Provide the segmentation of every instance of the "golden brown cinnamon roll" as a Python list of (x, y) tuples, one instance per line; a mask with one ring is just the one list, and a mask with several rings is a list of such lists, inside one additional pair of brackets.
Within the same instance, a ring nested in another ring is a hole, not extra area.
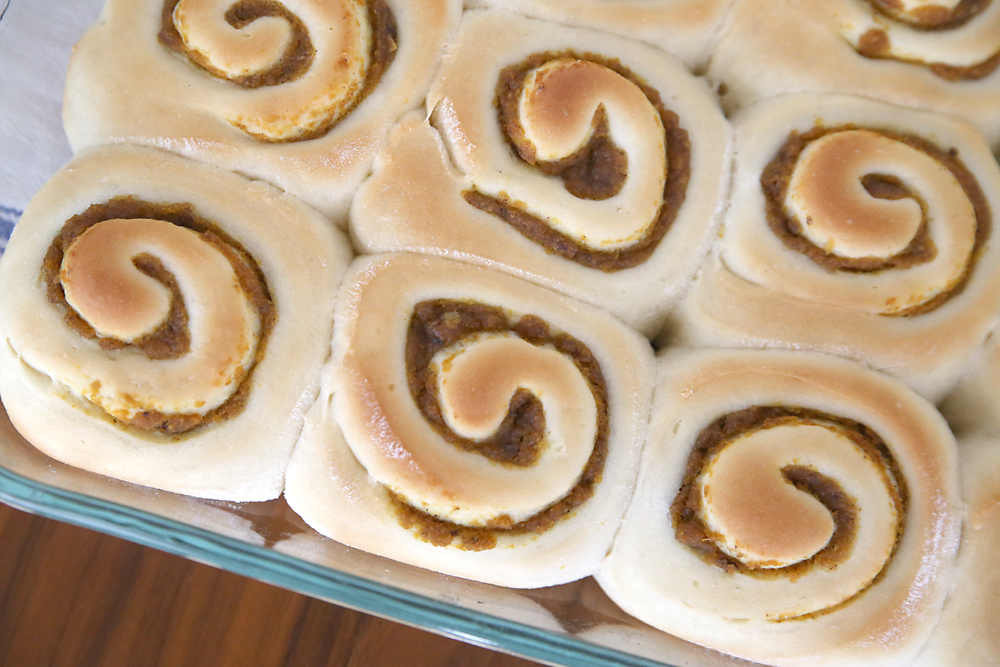
[(348, 240), (317, 212), (271, 186), (152, 149), (119, 147), (88, 150), (53, 178), (32, 201), (18, 225), (0, 263), (0, 278), (7, 287), (0, 297), (0, 391), (12, 422), (29, 441), (48, 455), (70, 465), (144, 485), (202, 497), (237, 500), (266, 500), (280, 494), (286, 462), (301, 425), (303, 410), (318, 389), (319, 367), (327, 353), (334, 293), (350, 256)]
[(910, 664), (934, 626), (950, 584), (961, 524), (955, 439), (935, 409), (900, 382), (844, 359), (805, 352), (674, 349), (661, 358), (649, 440), (644, 453), (635, 495), (613, 547), (596, 578), (622, 608), (647, 623), (685, 639), (751, 660), (774, 665), (841, 665)]
[(679, 57), (690, 67), (697, 69), (706, 63), (712, 41), (716, 36), (732, 0), (472, 0), (466, 2), (466, 7), (504, 9), (538, 19), (610, 32), (650, 43)]
[(645, 430), (652, 387), (652, 353), (647, 341), (607, 314), (492, 269), (404, 253), (358, 259), (346, 279), (338, 301), (333, 355), (320, 397), (310, 412), (289, 466), (285, 495), (291, 507), (319, 532), (347, 545), (429, 569), (510, 587), (537, 587), (575, 580), (592, 573), (607, 549), (628, 499)]
[(680, 339), (696, 345), (814, 349), (854, 358), (904, 379), (925, 396), (937, 401), (953, 386), (985, 336), (1000, 304), (1000, 293), (992, 287), (1000, 277), (994, 226), (1000, 188), (1000, 170), (979, 133), (952, 119), (849, 97), (804, 95), (775, 98), (738, 115), (737, 175), (721, 241), (685, 302), (677, 321)]
[(427, 0), (416, 4), (391, 0), (337, 0), (329, 3), (310, 0), (146, 0), (139, 2), (108, 0), (101, 17), (77, 45), (69, 68), (64, 103), (64, 122), (74, 150), (96, 144), (125, 141), (155, 146), (269, 181), (300, 197), (342, 224), (353, 192), (364, 177), (390, 125), (422, 99), (445, 42), (457, 22), (461, 4), (451, 0)]
[(712, 55), (709, 77), (722, 86), (724, 104), (730, 108), (741, 107), (764, 98), (791, 92), (824, 92), (857, 94), (911, 107), (941, 111), (973, 121), (995, 148), (1000, 142), (1000, 125), (996, 121), (1000, 100), (1000, 6), (995, 0), (754, 0), (739, 0), (730, 12)]
[(500, 268), (607, 309), (648, 334), (654, 330), (687, 284), (709, 245), (728, 179), (728, 126), (708, 89), (669, 56), (646, 45), (610, 35), (526, 19), (498, 11), (467, 12), (457, 39), (428, 96), (429, 123), (413, 113), (395, 128), (368, 181), (364, 184), (351, 208), (351, 232), (364, 252), (409, 251), (445, 256)]

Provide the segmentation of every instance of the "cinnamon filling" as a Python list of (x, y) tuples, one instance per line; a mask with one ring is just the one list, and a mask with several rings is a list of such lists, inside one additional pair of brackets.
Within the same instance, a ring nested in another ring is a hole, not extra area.
[(926, 5), (917, 7), (910, 11), (906, 11), (904, 3), (900, 0), (868, 0), (878, 12), (898, 21), (906, 23), (917, 30), (936, 31), (950, 30), (960, 27), (983, 12), (990, 4), (992, 0), (962, 0), (952, 9), (938, 5)]
[(480, 303), (442, 299), (423, 302), (414, 307), (406, 344), (406, 362), (410, 392), (425, 418), (445, 440), (464, 450), (477, 453), (502, 464), (514, 466), (529, 466), (537, 463), (543, 443), (545, 418), (540, 401), (526, 390), (516, 392), (501, 426), (492, 436), (482, 441), (473, 441), (454, 433), (446, 424), (441, 411), (436, 374), (431, 368), (431, 360), (437, 352), (477, 334), (509, 332), (534, 345), (552, 347), (573, 361), (590, 386), (597, 408), (597, 433), (592, 451), (578, 482), (565, 497), (524, 521), (515, 523), (508, 517), (500, 517), (484, 527), (469, 527), (442, 520), (414, 508), (397, 495), (389, 494), (401, 525), (435, 546), (453, 545), (466, 550), (483, 550), (495, 547), (500, 534), (543, 533), (591, 497), (602, 476), (607, 454), (609, 431), (606, 385), (599, 365), (586, 345), (566, 333), (554, 333), (542, 318), (530, 315), (513, 320), (503, 309)]
[[(41, 268), (41, 279), (45, 282), (48, 300), (63, 311), (65, 323), (78, 335), (96, 342), (101, 348), (109, 351), (132, 347), (154, 360), (177, 358), (186, 353), (191, 345), (187, 311), (175, 278), (156, 257), (142, 253), (133, 260), (136, 268), (164, 285), (171, 293), (170, 312), (155, 331), (134, 341), (128, 342), (100, 335), (67, 303), (60, 279), (60, 270), (64, 254), (78, 237), (95, 224), (112, 219), (155, 219), (171, 223), (198, 232), (204, 240), (220, 251), (233, 267), (241, 288), (257, 312), (261, 323), (260, 339), (257, 348), (257, 360), (263, 355), (268, 336), (278, 317), (261, 270), (248, 252), (237, 242), (209, 221), (199, 216), (189, 204), (152, 203), (131, 196), (114, 198), (105, 203), (92, 205), (84, 212), (69, 219), (48, 249)], [(126, 423), (141, 430), (169, 434), (183, 434), (199, 426), (225, 421), (241, 413), (248, 398), (253, 367), (241, 379), (235, 393), (218, 407), (204, 414), (168, 414), (152, 410), (140, 412)]]
[[(861, 183), (872, 197), (884, 199), (911, 198), (919, 204), (924, 214), (920, 228), (905, 249), (890, 257), (844, 257), (820, 248), (804, 236), (802, 222), (789, 215), (784, 204), (791, 179), (800, 155), (811, 142), (829, 134), (857, 129), (854, 125), (828, 128), (819, 126), (803, 134), (793, 132), (762, 173), (761, 184), (765, 198), (768, 223), (772, 231), (789, 248), (805, 255), (829, 272), (873, 273), (887, 270), (902, 269), (934, 260), (937, 251), (929, 235), (927, 225), (927, 206), (918, 193), (913, 192), (895, 176), (880, 174), (866, 174)], [(961, 279), (952, 287), (924, 303), (905, 310), (884, 314), (888, 316), (911, 316), (930, 312), (961, 292), (967, 283), (991, 232), (991, 215), (989, 206), (976, 179), (960, 160), (956, 150), (944, 150), (919, 137), (890, 131), (867, 129), (924, 152), (950, 171), (962, 188), (972, 205), (976, 218), (976, 234), (971, 258)]]
[(302, 21), (282, 4), (273, 0), (240, 0), (230, 7), (225, 15), (226, 22), (237, 30), (260, 18), (269, 17), (281, 18), (289, 24), (292, 37), (281, 58), (271, 67), (265, 71), (231, 78), (225, 73), (213, 67), (208, 60), (196, 52), (188, 51), (173, 21), (173, 13), (179, 0), (166, 0), (161, 14), (161, 30), (158, 37), (160, 42), (174, 51), (188, 56), (195, 64), (218, 77), (226, 78), (242, 88), (254, 88), (277, 85), (296, 80), (307, 72), (312, 63), (315, 52), (306, 27)]
[(709, 461), (740, 436), (777, 426), (792, 425), (816, 425), (834, 429), (849, 440), (883, 471), (891, 499), (897, 510), (896, 544), (902, 534), (908, 497), (907, 486), (894, 459), (880, 436), (863, 424), (807, 408), (776, 406), (759, 406), (724, 415), (699, 433), (689, 457), (681, 485), (670, 507), (672, 523), (677, 540), (691, 548), (706, 562), (730, 573), (763, 578), (796, 578), (815, 568), (832, 569), (849, 558), (854, 547), (858, 511), (862, 511), (836, 481), (807, 466), (791, 464), (781, 471), (786, 480), (800, 490), (810, 494), (826, 507), (834, 521), (834, 532), (826, 546), (808, 559), (784, 567), (770, 568), (754, 568), (727, 554), (719, 545), (721, 538), (710, 530), (701, 518), (704, 499), (698, 481)]
[[(284, 19), (290, 27), (292, 38), (281, 58), (271, 67), (264, 71), (232, 78), (212, 67), (202, 56), (187, 49), (173, 21), (173, 13), (179, 0), (165, 0), (161, 16), (161, 28), (158, 36), (159, 42), (174, 51), (186, 56), (196, 65), (218, 77), (225, 78), (241, 87), (250, 89), (292, 82), (304, 75), (311, 66), (315, 53), (307, 28), (301, 19), (276, 0), (239, 0), (225, 14), (226, 21), (237, 30), (260, 18), (275, 17)], [(348, 114), (370, 94), (393, 61), (397, 47), (397, 25), (393, 13), (383, 0), (369, 0), (367, 7), (373, 38), (370, 64), (363, 88), (343, 113), (312, 130), (291, 138), (270, 141), (303, 141), (317, 138), (327, 133), (340, 119)]]
[[(135, 341), (133, 345), (139, 348), (151, 359), (166, 359), (180, 357), (190, 349), (190, 335), (187, 327), (188, 315), (179, 287), (175, 278), (163, 265), (159, 259), (149, 254), (141, 254), (134, 259), (134, 265), (141, 271), (169, 289), (171, 293), (170, 313), (165, 321), (152, 333)], [(123, 347), (127, 344), (112, 338), (94, 336), (103, 349), (114, 349), (119, 346)]]
[[(962, 0), (952, 9), (937, 5), (927, 5), (906, 11), (901, 0), (868, 0), (877, 12), (917, 30), (931, 32), (941, 32), (961, 27), (985, 11), (993, 0)], [(882, 28), (872, 28), (862, 35), (856, 48), (859, 55), (872, 59), (890, 59), (926, 67), (937, 76), (948, 81), (979, 80), (988, 76), (1000, 67), (1000, 51), (980, 62), (967, 66), (955, 66), (942, 63), (929, 63), (914, 59), (901, 58), (890, 53), (891, 41), (888, 32)]]
[(473, 206), (502, 219), (531, 240), (543, 246), (546, 250), (587, 267), (610, 273), (639, 265), (651, 255), (669, 229), (686, 197), (687, 186), (690, 179), (691, 146), (688, 134), (680, 125), (678, 116), (664, 106), (660, 94), (618, 61), (593, 54), (578, 54), (571, 52), (549, 52), (533, 55), (520, 64), (507, 67), (501, 72), (497, 87), (496, 100), (500, 124), (512, 147), (524, 161), (539, 168), (543, 173), (560, 177), (570, 193), (582, 199), (601, 200), (612, 197), (622, 189), (628, 172), (628, 158), (624, 151), (615, 145), (609, 134), (606, 116), (602, 107), (594, 116), (592, 134), (587, 144), (568, 157), (555, 161), (537, 161), (534, 148), (527, 140), (517, 112), (518, 101), (529, 73), (548, 61), (564, 58), (587, 60), (612, 70), (640, 88), (659, 115), (665, 131), (669, 169), (664, 187), (662, 202), (655, 219), (640, 238), (627, 247), (610, 250), (596, 250), (553, 228), (544, 220), (530, 213), (524, 205), (503, 195), (494, 197), (472, 189), (463, 193), (465, 200)]
[(518, 114), (518, 100), (527, 72), (507, 67), (501, 74), (497, 98), (501, 128), (523, 161), (537, 167), (546, 174), (559, 177), (568, 191), (579, 199), (602, 200), (615, 196), (623, 188), (628, 172), (628, 155), (615, 144), (610, 136), (606, 113), (603, 107), (598, 108), (592, 122), (592, 133), (587, 143), (574, 153), (559, 160), (549, 161), (537, 159), (535, 146), (526, 136)]

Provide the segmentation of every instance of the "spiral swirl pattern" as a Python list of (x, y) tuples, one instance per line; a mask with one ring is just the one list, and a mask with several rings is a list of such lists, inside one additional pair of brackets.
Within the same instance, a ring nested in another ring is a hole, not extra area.
[[(991, 229), (991, 213), (976, 180), (955, 156), (918, 137), (877, 130), (821, 127), (802, 134), (793, 134), (765, 169), (761, 177), (770, 228), (789, 249), (803, 253), (829, 274), (813, 271), (815, 280), (797, 282), (784, 273), (784, 290), (800, 298), (887, 315), (911, 315), (938, 307), (964, 284)], [(851, 279), (847, 289), (837, 275), (848, 275)]]
[(1000, 65), (1000, 5), (992, 0), (909, 0), (900, 1), (869, 0), (873, 12), (870, 17), (861, 13), (848, 19), (846, 35), (860, 55), (871, 58), (891, 59), (924, 66), (940, 78), (951, 81), (977, 80), (990, 76)]
[(128, 197), (93, 206), (69, 221), (50, 248), (43, 266), (50, 301), (65, 309), (66, 325), (108, 353), (91, 355), (87, 364), (64, 364), (53, 372), (60, 382), (97, 405), (114, 418), (144, 430), (177, 433), (239, 413), (249, 377), (273, 322), (273, 312), (265, 284), (248, 254), (193, 213), (189, 206), (152, 204)]
[(247, 94), (237, 98), (238, 107), (220, 110), (231, 123), (259, 140), (277, 142), (306, 140), (321, 136), (353, 109), (376, 84), (391, 61), (395, 50), (395, 25), (392, 13), (382, 1), (344, 0), (333, 2), (250, 0), (167, 0), (164, 5), (160, 41), (215, 77), (248, 90)]
[[(441, 532), (441, 521), (467, 528), (529, 532), (544, 530), (593, 494), (593, 487), (602, 474), (607, 451), (608, 425), (606, 389), (600, 369), (589, 350), (572, 336), (551, 333), (547, 324), (536, 316), (513, 317), (501, 309), (473, 302), (434, 301), (417, 303), (410, 323), (406, 355), (410, 400), (416, 403), (431, 429), (410, 439), (406, 446), (407, 467), (420, 469), (423, 477), (452, 480), (442, 488), (427, 485), (424, 480), (399, 475), (397, 461), (360, 442), (351, 448), (369, 473), (415, 509), (426, 515), (421, 522), (424, 535)], [(486, 531), (480, 534), (465, 530), (460, 544), (476, 549), (496, 542)]]
[(498, 268), (606, 309), (651, 336), (690, 281), (711, 244), (728, 182), (730, 130), (712, 91), (670, 56), (644, 44), (611, 35), (522, 18), (507, 11), (467, 11), (453, 44), (427, 96), (426, 114), (408, 114), (393, 130), (370, 177), (359, 190), (350, 211), (352, 232), (363, 252), (420, 252)]
[(687, 472), (670, 509), (677, 539), (698, 551), (706, 561), (727, 571), (766, 580), (784, 577), (796, 583), (785, 598), (770, 596), (760, 608), (748, 613), (773, 620), (783, 620), (832, 611), (868, 589), (888, 566), (904, 527), (907, 486), (881, 438), (865, 425), (810, 410), (792, 407), (752, 407), (721, 417), (698, 436), (687, 464)]
[[(727, 25), (713, 51), (708, 77), (719, 84), (724, 106), (732, 110), (788, 93), (829, 93), (858, 95), (911, 108), (932, 110), (966, 119), (980, 129), (994, 149), (1000, 144), (1000, 127), (993, 121), (1000, 94), (1000, 4), (994, 0), (745, 0), (733, 6)], [(830, 120), (820, 113), (823, 125), (831, 126)]]
[(391, 127), (424, 99), (442, 53), (462, 14), (462, 0), (161, 0), (107, 0), (101, 19), (83, 35), (70, 60), (64, 94), (64, 126), (74, 152), (91, 146), (127, 143), (154, 147), (266, 181), (305, 201), (344, 228), (350, 203)]
[(290, 466), (286, 494), (292, 507), (324, 534), (353, 546), (432, 569), (517, 586), (577, 578), (599, 560), (615, 529), (611, 516), (623, 510), (636, 450), (626, 449), (622, 439), (639, 438), (642, 427), (630, 414), (643, 412), (651, 380), (649, 344), (606, 315), (544, 289), (487, 269), (430, 257), (391, 254), (358, 262), (339, 299), (331, 383), (309, 418), (303, 441)]
[(744, 351), (677, 349), (662, 356), (652, 426), (635, 495), (610, 555), (598, 575), (599, 584), (630, 614), (676, 636), (763, 664), (864, 664), (876, 657), (908, 664), (925, 643), (946, 595), (960, 536), (956, 442), (939, 414), (904, 385), (852, 362), (806, 352)]
[(992, 238), (998, 204), (992, 194), (1000, 184), (1000, 170), (981, 136), (972, 127), (937, 116), (846, 95), (788, 95), (755, 105), (735, 118), (741, 141), (732, 197), (720, 243), (682, 307), (677, 339), (696, 345), (813, 349), (857, 360), (901, 378), (930, 400), (939, 401), (956, 383), (972, 354), (985, 338), (1000, 297), (992, 286), (1000, 271)]
[(282, 492), (287, 461), (303, 424), (303, 408), (318, 392), (320, 366), (329, 353), (334, 295), (352, 254), (349, 242), (318, 212), (271, 185), (158, 150), (118, 144), (81, 153), (49, 181), (27, 207), (0, 264), (0, 283), (21, 288), (0, 290), (0, 392), (12, 423), (34, 447), (57, 461), (93, 473), (157, 489), (204, 498), (247, 502), (274, 499)]
[[(512, 180), (502, 179), (503, 167), (493, 175), (482, 170), (473, 177), (474, 188), (465, 194), (470, 204), (501, 217), (531, 239), (555, 253), (592, 268), (611, 272), (637, 265), (649, 257), (668, 230), (685, 198), (690, 172), (690, 143), (675, 114), (664, 107), (657, 91), (642, 82), (624, 66), (596, 56), (567, 52), (537, 54), (502, 71), (496, 92), (500, 127), (523, 161)], [(440, 121), (451, 127), (450, 119)]]

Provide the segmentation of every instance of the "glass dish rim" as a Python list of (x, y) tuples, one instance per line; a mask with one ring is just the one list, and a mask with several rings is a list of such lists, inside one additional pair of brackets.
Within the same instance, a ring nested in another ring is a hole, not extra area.
[(344, 607), (415, 627), (485, 648), (508, 653), (543, 663), (576, 667), (672, 667), (667, 663), (659, 662), (453, 604), (428, 597), (295, 557), (267, 547), (254, 545), (176, 520), (124, 505), (38, 482), (7, 469), (0, 460), (0, 501), (16, 509), (97, 531)]

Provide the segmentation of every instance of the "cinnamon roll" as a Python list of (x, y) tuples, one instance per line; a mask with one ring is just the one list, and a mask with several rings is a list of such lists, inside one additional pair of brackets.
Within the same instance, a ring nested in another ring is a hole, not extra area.
[(694, 345), (772, 347), (819, 350), (853, 358), (898, 376), (931, 400), (939, 400), (957, 381), (975, 350), (981, 345), (1000, 304), (1000, 293), (992, 287), (1000, 277), (994, 226), (1000, 188), (1000, 170), (978, 132), (953, 119), (849, 97), (801, 95), (776, 98), (746, 110), (737, 117), (737, 175), (721, 241), (685, 302), (677, 321), (679, 338)]
[(466, 1), (466, 7), (503, 9), (531, 17), (569, 25), (601, 30), (644, 41), (678, 56), (690, 67), (698, 70), (706, 64), (711, 46), (732, 0), (480, 0)]
[(649, 440), (644, 452), (636, 492), (612, 549), (596, 579), (622, 608), (645, 622), (684, 639), (757, 662), (776, 665), (842, 665), (910, 664), (934, 627), (949, 587), (960, 534), (961, 514), (955, 441), (939, 412), (901, 383), (848, 360), (808, 352), (697, 350), (675, 348), (661, 358)]
[(649, 343), (607, 314), (500, 272), (436, 258), (402, 254), (358, 258), (345, 281), (337, 305), (333, 355), (320, 397), (311, 410), (289, 466), (285, 494), (290, 506), (320, 533), (345, 544), (420, 567), (507, 587), (530, 588), (576, 580), (593, 572), (607, 550), (630, 495), (651, 401), (653, 360)]
[(334, 293), (351, 254), (348, 240), (317, 212), (271, 186), (152, 149), (135, 147), (108, 147), (84, 152), (53, 178), (29, 204), (0, 262), (0, 279), (7, 288), (0, 297), (0, 392), (13, 424), (37, 449), (69, 465), (139, 484), (200, 497), (231, 500), (265, 500), (281, 494), (285, 465), (302, 423), (304, 409), (318, 389), (319, 367), (327, 353)]
[(997, 552), (1000, 546), (1000, 442), (995, 437), (972, 436), (958, 439), (962, 476), (962, 488), (966, 511), (955, 584), (945, 603), (943, 615), (928, 643), (916, 662), (914, 667), (934, 667), (938, 665), (992, 665), (1000, 661), (1000, 636), (996, 631), (996, 619), (1000, 609), (1000, 569), (996, 568)]
[(996, 121), (1000, 98), (1000, 3), (990, 0), (774, 0), (738, 0), (729, 14), (712, 54), (709, 77), (722, 86), (724, 104), (731, 109), (768, 97), (789, 92), (823, 92), (856, 94), (907, 106), (940, 111), (966, 118), (980, 129), (995, 148), (1000, 144), (1000, 125)]
[(526, 19), (500, 11), (467, 12), (457, 38), (427, 98), (428, 122), (413, 114), (395, 128), (368, 181), (361, 187), (351, 210), (351, 232), (364, 252), (407, 251), (439, 255), (499, 268), (607, 309), (646, 333), (652, 333), (686, 286), (709, 246), (728, 180), (728, 126), (709, 90), (670, 57), (648, 46), (606, 34)]
[(144, 0), (140, 2), (108, 0), (100, 19), (73, 50), (64, 98), (64, 123), (74, 150), (101, 143), (124, 142), (150, 145), (269, 181), (302, 199), (343, 224), (352, 194), (366, 173), (391, 124), (421, 101), (445, 43), (458, 21), (462, 4), (456, 0), (426, 0), (417, 4), (390, 0), (338, 0), (330, 3), (311, 0)]

